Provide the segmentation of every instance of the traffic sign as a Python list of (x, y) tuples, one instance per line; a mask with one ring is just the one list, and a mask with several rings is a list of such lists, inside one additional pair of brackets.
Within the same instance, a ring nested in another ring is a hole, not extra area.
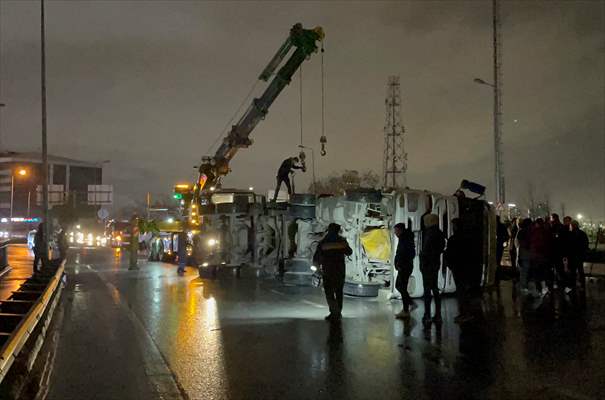
[(108, 218), (109, 214), (108, 210), (104, 208), (100, 208), (97, 213), (97, 217), (98, 215), (99, 219), (104, 220), (107, 218)]

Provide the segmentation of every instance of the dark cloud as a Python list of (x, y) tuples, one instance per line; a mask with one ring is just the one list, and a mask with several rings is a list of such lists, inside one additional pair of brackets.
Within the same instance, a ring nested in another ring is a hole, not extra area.
[[(326, 31), (326, 60), (328, 157), (316, 159), (318, 175), (346, 168), (381, 170), (386, 76), (401, 74), (404, 122), (407, 132), (410, 185), (451, 193), (462, 177), (492, 184), (492, 95), (489, 87), (473, 84), (475, 76), (491, 81), (491, 2), (466, 1), (396, 2), (281, 2), (117, 1), (69, 2), (48, 2), (49, 145), (53, 153), (91, 160), (111, 159), (107, 176), (115, 184), (121, 200), (169, 191), (174, 182), (194, 177), (193, 165), (207, 152), (295, 21), (309, 26), (322, 25)], [(508, 199), (518, 202), (529, 181), (551, 194), (553, 204), (566, 203), (567, 210), (605, 216), (605, 130), (604, 113), (605, 27), (604, 2), (507, 1), (502, 4), (504, 68), (504, 144)], [(38, 6), (36, 2), (2, 1), (0, 23), (2, 101), (8, 105), (2, 111), (1, 133), (3, 145), (18, 150), (39, 148), (39, 51)], [(226, 183), (230, 186), (271, 188), (276, 168), (283, 158), (298, 151), (298, 74), (253, 134), (255, 145), (237, 155)], [(317, 146), (321, 128), (319, 56), (315, 55), (303, 66), (305, 143)], [(295, 178), (299, 187), (308, 185), (309, 174)]]

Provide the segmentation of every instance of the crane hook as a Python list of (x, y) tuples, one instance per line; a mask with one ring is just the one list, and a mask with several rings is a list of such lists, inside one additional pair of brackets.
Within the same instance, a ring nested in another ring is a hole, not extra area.
[(328, 153), (327, 152), (325, 148), (325, 146), (327, 143), (327, 139), (325, 135), (322, 135), (320, 139), (321, 146), (321, 150), (320, 154), (323, 156), (324, 156)]

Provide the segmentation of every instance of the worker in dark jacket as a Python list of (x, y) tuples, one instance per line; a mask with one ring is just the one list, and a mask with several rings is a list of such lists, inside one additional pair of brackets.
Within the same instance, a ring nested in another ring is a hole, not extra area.
[(40, 269), (37, 265), (41, 263), (43, 267), (46, 264), (48, 256), (48, 251), (45, 251), (45, 239), (44, 241), (45, 233), (45, 227), (44, 223), (40, 223), (37, 228), (34, 238), (34, 244), (33, 251), (34, 253), (33, 270), (34, 273), (39, 272)]
[(574, 219), (571, 223), (571, 229), (569, 237), (568, 235), (569, 245), (568, 257), (566, 260), (568, 277), (565, 292), (568, 293), (576, 287), (576, 283), (579, 279), (581, 291), (585, 289), (585, 276), (583, 264), (589, 249), (589, 241), (585, 232), (580, 229), (579, 222)]
[(508, 241), (510, 237), (508, 231), (506, 227), (501, 221), (500, 216), (496, 216), (496, 244), (497, 242), (496, 255), (497, 266), (496, 277), (496, 283), (498, 283), (502, 277), (503, 273), (502, 260), (505, 246)]
[(341, 226), (332, 222), (328, 227), (327, 233), (323, 239), (318, 243), (316, 251), (314, 255), (314, 263), (321, 268), (323, 276), (323, 282), (326, 299), (331, 313), (324, 319), (329, 320), (340, 320), (341, 316), (343, 301), (343, 290), (345, 278), (345, 256), (352, 255), (352, 250), (345, 239), (339, 235)]
[[(425, 228), (422, 234), (422, 250), (420, 256), (420, 267), (423, 279), (425, 308), (423, 321), (426, 325), (431, 322), (442, 323), (441, 312), (441, 304), (438, 286), (438, 276), (441, 265), (441, 255), (445, 246), (445, 236), (438, 226), (439, 218), (436, 214), (426, 214), (423, 218)], [(435, 300), (435, 314), (433, 318), (430, 317), (432, 296)]]
[(559, 215), (553, 212), (550, 217), (550, 230), (552, 247), (551, 248), (549, 264), (551, 265), (549, 272), (553, 288), (558, 288), (558, 284), (564, 282), (564, 276), (565, 274), (563, 266), (563, 250), (565, 246), (564, 242), (566, 233), (565, 231), (566, 227), (561, 223)]
[(289, 175), (296, 169), (304, 170), (304, 166), (298, 165), (299, 161), (299, 157), (291, 157), (283, 161), (279, 168), (277, 175), (277, 184), (272, 202), (276, 202), (279, 191), (281, 187), (282, 181), (286, 186), (290, 197), (293, 193)]
[(65, 229), (61, 227), (56, 236), (58, 247), (59, 253), (59, 257), (61, 261), (65, 260), (67, 257), (67, 251), (69, 247), (69, 246), (66, 234)]
[(451, 221), (453, 233), (447, 240), (447, 245), (444, 256), (444, 260), (447, 266), (452, 272), (456, 288), (456, 292), (458, 303), (459, 315), (453, 320), (457, 323), (463, 323), (468, 322), (473, 319), (468, 306), (468, 293), (470, 289), (470, 280), (468, 276), (468, 268), (467, 261), (465, 257), (466, 252), (464, 239), (460, 233), (460, 218), (455, 218)]
[(403, 307), (402, 311), (394, 316), (399, 319), (410, 318), (410, 307), (415, 308), (415, 305), (408, 292), (408, 282), (413, 270), (413, 261), (416, 254), (415, 249), (414, 233), (402, 223), (399, 223), (394, 226), (394, 232), (398, 240), (394, 262), (394, 266), (397, 272), (397, 276), (395, 284), (395, 288), (399, 291), (402, 297)]
[(543, 296), (548, 295), (550, 292), (546, 283), (548, 268), (548, 263), (550, 251), (551, 237), (549, 232), (544, 225), (544, 220), (541, 218), (537, 218), (535, 222), (530, 234), (531, 269), (530, 274), (536, 282), (536, 285), (539, 285)]
[(519, 229), (519, 225), (520, 221), (516, 218), (513, 218), (510, 225), (509, 230), (509, 255), (512, 269), (515, 275), (518, 273), (518, 249), (516, 246), (515, 239)]
[(531, 233), (532, 221), (528, 218), (524, 218), (519, 224), (519, 229), (515, 237), (515, 245), (518, 251), (518, 261), (520, 277), (520, 285), (521, 293), (525, 295), (529, 293), (529, 289), (528, 284), (530, 276), (531, 264)]

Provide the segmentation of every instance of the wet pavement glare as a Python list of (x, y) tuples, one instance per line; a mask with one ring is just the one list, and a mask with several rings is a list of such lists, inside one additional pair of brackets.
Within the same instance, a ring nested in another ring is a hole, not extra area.
[(458, 309), (454, 298), (446, 298), (443, 305), (444, 324), (425, 330), (420, 322), (424, 310), (420, 300), (409, 322), (396, 321), (392, 315), (400, 310), (400, 302), (374, 299), (345, 298), (343, 322), (335, 325), (322, 320), (327, 313), (322, 291), (317, 288), (286, 286), (271, 277), (258, 277), (246, 272), (239, 279), (226, 269), (216, 280), (200, 279), (193, 268), (179, 276), (174, 265), (141, 261), (139, 271), (127, 271), (127, 254), (120, 255), (110, 250), (85, 250), (72, 256), (68, 265), (68, 282), (61, 304), (60, 316), (55, 324), (58, 339), (47, 399), (167, 399), (171, 398), (208, 399), (496, 399), (525, 398), (580, 399), (600, 398), (605, 388), (604, 287), (602, 281), (589, 282), (585, 311), (556, 295), (542, 303), (525, 304), (513, 300), (510, 282), (504, 282), (499, 293), (486, 294), (481, 304), (484, 318), (461, 328), (452, 322)]

